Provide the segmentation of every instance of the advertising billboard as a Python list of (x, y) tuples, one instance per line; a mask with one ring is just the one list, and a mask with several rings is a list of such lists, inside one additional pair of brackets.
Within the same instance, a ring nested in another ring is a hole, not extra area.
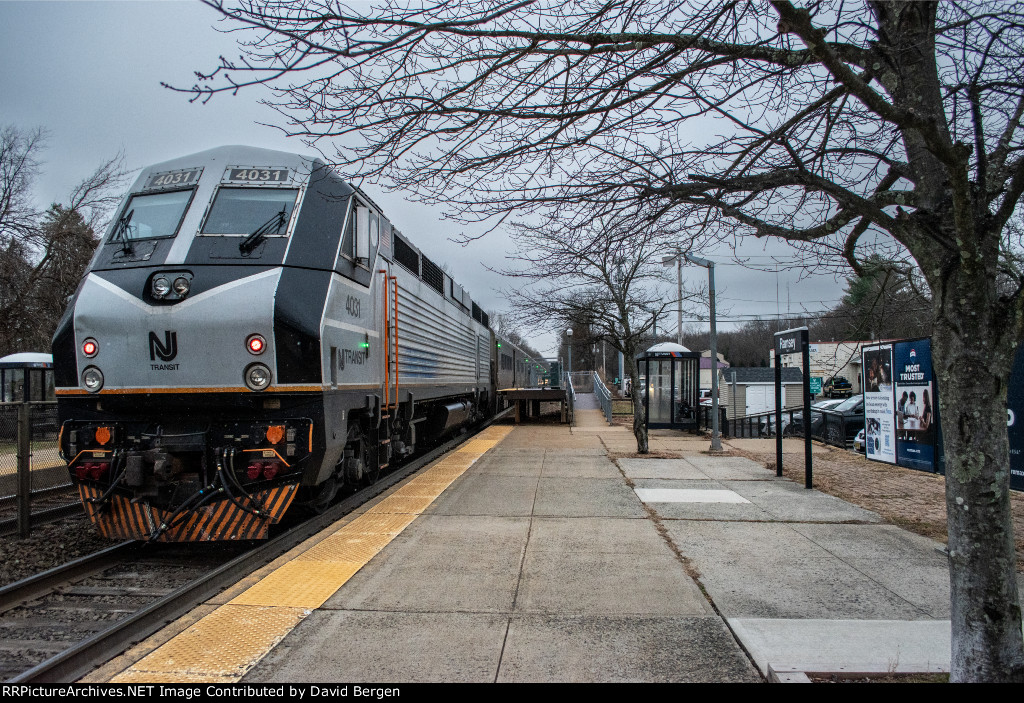
[(897, 419), (894, 405), (893, 362), (893, 345), (889, 344), (862, 347), (862, 365), (864, 380), (865, 448), (867, 458), (893, 464), (897, 462), (897, 447), (896, 443)]
[(932, 369), (930, 339), (922, 339), (895, 343), (893, 347), (895, 366), (895, 403), (897, 442), (897, 462), (900, 466), (933, 472), (935, 468), (937, 428), (937, 407), (936, 390)]
[(1011, 487), (1016, 490), (1024, 490), (1024, 346), (1018, 348), (1009, 381), (1007, 403), (1007, 425), (1010, 457)]

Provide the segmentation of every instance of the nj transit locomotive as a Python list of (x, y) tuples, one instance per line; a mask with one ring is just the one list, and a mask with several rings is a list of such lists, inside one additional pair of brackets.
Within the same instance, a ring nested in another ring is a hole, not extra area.
[(461, 286), (394, 229), (374, 202), (315, 158), (253, 148), (222, 147), (143, 169), (124, 201), (56, 331), (53, 344), (61, 426), (60, 447), (90, 518), (110, 538), (191, 541), (262, 538), (294, 503), (322, 509), (342, 485), (366, 482), (415, 449), (495, 412), (497, 388), (528, 384), (523, 354), (496, 339), (483, 312)]

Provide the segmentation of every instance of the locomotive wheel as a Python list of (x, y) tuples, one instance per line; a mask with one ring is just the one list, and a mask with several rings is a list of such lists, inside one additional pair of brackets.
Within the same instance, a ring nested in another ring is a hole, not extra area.
[(322, 514), (332, 503), (339, 489), (339, 485), (336, 479), (332, 476), (320, 485), (314, 497), (304, 504), (305, 509), (314, 515)]
[(350, 485), (361, 485), (366, 474), (365, 467), (365, 463), (361, 457), (346, 457), (344, 460), (344, 474), (345, 482)]

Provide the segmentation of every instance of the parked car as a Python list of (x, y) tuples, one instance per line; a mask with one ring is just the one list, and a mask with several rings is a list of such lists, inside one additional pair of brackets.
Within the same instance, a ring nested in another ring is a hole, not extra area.
[(701, 389), (699, 392), (699, 404), (708, 407), (712, 406), (712, 400), (711, 389)]
[[(822, 422), (822, 413), (817, 411), (835, 407), (844, 402), (844, 399), (828, 399), (812, 403), (811, 422), (811, 435), (814, 436), (818, 435)], [(801, 408), (800, 412), (793, 412), (791, 423), (788, 412), (783, 412), (782, 425), (782, 429), (784, 436), (789, 435), (803, 436), (803, 412)]]
[(835, 376), (827, 381), (823, 388), (823, 394), (828, 398), (847, 398), (852, 397), (852, 385), (844, 376)]
[(861, 453), (866, 453), (866, 439), (865, 430), (861, 429), (858, 433), (854, 440), (853, 447), (854, 450)]
[(827, 443), (837, 446), (849, 446), (854, 440), (859, 430), (864, 429), (864, 394), (859, 394), (846, 400), (833, 408), (822, 411), (822, 420), (821, 435)]

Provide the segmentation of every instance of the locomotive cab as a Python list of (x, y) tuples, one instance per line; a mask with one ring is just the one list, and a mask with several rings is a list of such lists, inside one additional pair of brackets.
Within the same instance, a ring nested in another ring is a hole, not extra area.
[(108, 537), (185, 541), (262, 538), (296, 501), (322, 508), (340, 484), (362, 484), (420, 445), (432, 443), (493, 411), (492, 337), (485, 314), (456, 282), (392, 227), (376, 203), (316, 159), (288, 153), (243, 147), (222, 147), (144, 169), (121, 204), (57, 330), (53, 343), (61, 450), (90, 517)]

